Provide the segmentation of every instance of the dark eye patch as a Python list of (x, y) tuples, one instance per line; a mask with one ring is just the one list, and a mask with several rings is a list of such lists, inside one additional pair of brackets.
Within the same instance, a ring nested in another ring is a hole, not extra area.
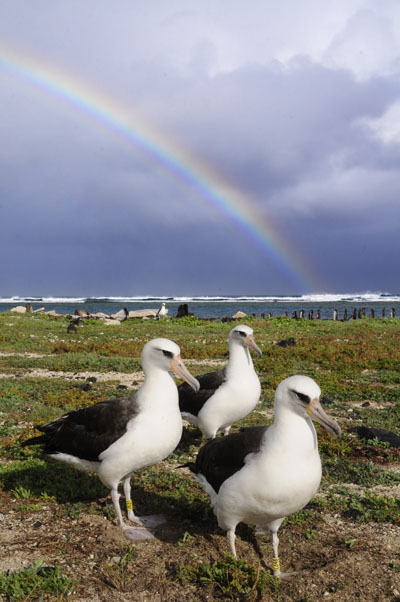
[(237, 331), (239, 335), (245, 338), (247, 335), (245, 332), (241, 331)]
[(298, 397), (298, 399), (304, 403), (308, 404), (310, 401), (309, 397), (306, 395), (302, 393), (295, 391), (292, 392)]
[(165, 350), (161, 350), (164, 355), (165, 356), (171, 359), (173, 358), (173, 353), (169, 351)]

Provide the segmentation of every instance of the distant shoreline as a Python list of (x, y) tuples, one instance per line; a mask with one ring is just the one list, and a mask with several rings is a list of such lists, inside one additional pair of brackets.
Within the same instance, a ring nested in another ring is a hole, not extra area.
[(6, 312), (17, 306), (24, 306), (30, 302), (34, 311), (43, 307), (45, 311), (53, 310), (61, 315), (74, 314), (76, 309), (85, 309), (92, 313), (102, 312), (109, 315), (116, 313), (125, 307), (129, 311), (149, 308), (158, 309), (164, 301), (168, 310), (168, 317), (175, 317), (180, 305), (186, 304), (189, 312), (199, 318), (206, 319), (232, 317), (237, 311), (241, 311), (250, 316), (264, 317), (293, 316), (295, 311), (298, 318), (302, 311), (306, 319), (311, 311), (315, 320), (318, 310), (321, 319), (332, 319), (336, 309), (338, 319), (342, 319), (346, 311), (348, 320), (354, 313), (364, 312), (365, 317), (371, 317), (372, 311), (375, 318), (381, 318), (383, 310), (386, 317), (390, 317), (390, 311), (394, 309), (396, 317), (400, 318), (400, 296), (381, 297), (373, 298), (370, 294), (364, 298), (348, 298), (311, 300), (304, 298), (293, 299), (293, 297), (270, 300), (265, 298), (243, 297), (232, 297), (228, 300), (224, 298), (203, 300), (199, 298), (174, 298), (170, 301), (166, 298), (147, 298), (136, 300), (125, 298), (57, 298), (15, 298), (11, 300), (0, 299), (0, 312)]

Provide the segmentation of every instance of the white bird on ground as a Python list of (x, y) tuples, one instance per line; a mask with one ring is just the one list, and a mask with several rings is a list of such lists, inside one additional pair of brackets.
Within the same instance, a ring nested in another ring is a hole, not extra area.
[[(155, 537), (146, 527), (152, 528), (165, 521), (164, 517), (154, 516), (138, 518), (133, 511), (130, 479), (134, 471), (154, 464), (166, 458), (178, 445), (182, 432), (182, 421), (179, 409), (177, 387), (172, 375), (172, 371), (188, 382), (197, 391), (200, 384), (189, 372), (182, 361), (178, 345), (168, 339), (158, 338), (150, 341), (143, 348), (141, 358), (145, 379), (141, 388), (133, 396), (99, 402), (94, 405), (69, 413), (37, 428), (44, 434), (25, 441), (22, 445), (41, 444), (45, 453), (54, 458), (88, 471), (96, 472), (105, 486), (111, 489), (111, 495), (120, 525), (129, 539), (137, 540)], [(118, 485), (122, 480), (128, 513), (128, 519), (140, 527), (131, 528), (124, 522), (119, 502)]]
[(263, 354), (254, 341), (253, 329), (245, 325), (238, 325), (230, 331), (228, 342), (229, 348), (229, 360), (224, 369), (201, 375), (197, 377), (200, 384), (200, 390), (196, 393), (184, 383), (179, 386), (179, 403), (182, 416), (200, 429), (205, 438), (215, 438), (218, 432), (223, 431), (227, 435), (233, 423), (238, 421), (250, 413), (258, 403), (261, 391), (260, 381), (255, 371), (249, 348), (253, 349), (258, 355)]
[(209, 441), (200, 449), (195, 463), (186, 464), (209, 495), (220, 527), (226, 531), (232, 553), (236, 558), (235, 531), (238, 522), (256, 525), (256, 533), (272, 533), (273, 557), (273, 570), (276, 577), (288, 576), (281, 573), (278, 551), (278, 530), (285, 517), (298, 511), (308, 503), (318, 490), (321, 478), (321, 464), (316, 433), (311, 419), (318, 422), (331, 433), (337, 436), (341, 433), (339, 425), (325, 413), (320, 404), (320, 388), (310, 377), (297, 375), (286, 379), (278, 385), (275, 396), (275, 421), (270, 427), (249, 427), (228, 436)]
[(166, 317), (168, 313), (168, 308), (167, 310), (166, 305), (164, 301), (161, 306), (161, 307), (157, 313), (157, 317), (158, 319), (162, 319)]

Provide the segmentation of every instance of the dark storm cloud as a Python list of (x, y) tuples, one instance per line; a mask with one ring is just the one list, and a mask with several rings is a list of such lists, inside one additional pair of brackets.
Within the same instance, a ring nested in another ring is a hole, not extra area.
[[(306, 1), (301, 11), (289, 0), (274, 8), (255, 1), (250, 11), (234, 1), (228, 14), (207, 2), (199, 7), (196, 3), (117, 2), (111, 10), (107, 2), (53, 3), (43, 0), (36, 6), (28, 2), (4, 2), (0, 8), (0, 31), (7, 43), (38, 64), (48, 64), (134, 112), (199, 161), (235, 185), (268, 222), (271, 217), (294, 251), (331, 290), (397, 288), (395, 258), (400, 251), (396, 230), (400, 215), (398, 199), (400, 136), (389, 135), (397, 120), (391, 113), (400, 96), (397, 74), (399, 47), (391, 25), (399, 10), (382, 2), (379, 14), (362, 0), (318, 8)], [(0, 65), (0, 108), (2, 112), (0, 156), (0, 254), (8, 260), (2, 270), (0, 295), (24, 293), (69, 294), (200, 293), (292, 293), (298, 284), (271, 255), (227, 219), (211, 199), (140, 146), (130, 143), (24, 76)]]

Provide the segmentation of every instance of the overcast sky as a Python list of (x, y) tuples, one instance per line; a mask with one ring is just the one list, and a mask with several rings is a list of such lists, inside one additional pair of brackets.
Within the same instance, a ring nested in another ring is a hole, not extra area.
[[(289, 294), (308, 292), (400, 292), (400, 2), (396, 0), (247, 0), (113, 0), (1, 0), (0, 15), (0, 295)], [(55, 83), (68, 82), (100, 99), (106, 98), (118, 116), (122, 110), (137, 124), (146, 124), (143, 135), (164, 154), (205, 182), (208, 194), (134, 140), (127, 141), (99, 120), (67, 102), (34, 74), (39, 67), (56, 76)], [(226, 182), (258, 219), (266, 238), (262, 245), (239, 222), (231, 220), (212, 198), (216, 181)]]

